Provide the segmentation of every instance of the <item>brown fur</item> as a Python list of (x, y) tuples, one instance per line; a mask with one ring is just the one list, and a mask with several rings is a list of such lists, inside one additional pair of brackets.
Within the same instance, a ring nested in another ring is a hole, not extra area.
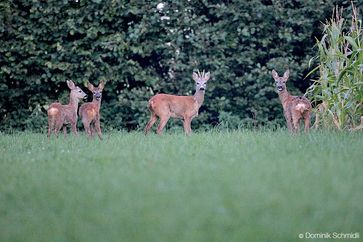
[(151, 113), (151, 116), (144, 130), (145, 134), (149, 134), (148, 133), (159, 117), (160, 121), (157, 128), (157, 134), (161, 134), (163, 129), (170, 118), (170, 117), (182, 119), (184, 128), (185, 134), (190, 134), (192, 131), (191, 126), (191, 122), (194, 117), (198, 116), (198, 112), (204, 100), (204, 89), (208, 80), (209, 80), (210, 76), (209, 72), (205, 73), (201, 74), (193, 73), (193, 78), (196, 83), (196, 91), (194, 96), (180, 96), (165, 94), (158, 94), (154, 96), (150, 99), (148, 103), (148, 107)]
[(280, 100), (283, 106), (284, 114), (287, 124), (289, 131), (294, 133), (300, 131), (300, 120), (303, 118), (305, 126), (305, 132), (308, 132), (310, 127), (310, 121), (311, 109), (312, 109), (310, 101), (306, 97), (300, 96), (296, 96), (290, 95), (286, 88), (286, 82), (289, 76), (289, 70), (286, 71), (283, 77), (279, 77), (276, 71), (272, 70), (272, 75), (276, 82), (277, 88), (282, 88), (282, 90), (278, 90)]
[[(94, 135), (94, 131), (96, 131), (100, 140), (102, 140), (102, 133), (100, 125), (100, 109), (102, 97), (102, 92), (104, 87), (104, 83), (102, 80), (98, 87), (95, 88), (91, 83), (88, 83), (88, 88), (93, 94), (93, 101), (84, 104), (80, 106), (79, 114), (81, 118), (86, 132), (89, 137), (93, 137)], [(96, 95), (100, 95), (100, 99), (97, 99)]]
[(76, 136), (77, 132), (76, 126), (77, 118), (77, 111), (79, 100), (85, 97), (87, 95), (71, 81), (67, 81), (67, 84), (71, 91), (70, 94), (70, 99), (69, 104), (63, 105), (57, 102), (50, 104), (50, 105), (47, 111), (48, 115), (48, 138), (50, 138), (52, 131), (57, 137), (61, 128), (63, 127), (64, 134), (66, 137), (66, 124), (71, 124), (72, 131)]

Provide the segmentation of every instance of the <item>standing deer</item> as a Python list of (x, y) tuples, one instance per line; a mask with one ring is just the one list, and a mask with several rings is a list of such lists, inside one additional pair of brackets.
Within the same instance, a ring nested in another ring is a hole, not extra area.
[(210, 72), (204, 73), (206, 72), (201, 73), (198, 71), (199, 73), (193, 72), (192, 77), (196, 84), (196, 90), (194, 96), (182, 96), (163, 94), (158, 94), (152, 97), (151, 98), (148, 103), (148, 107), (151, 113), (151, 117), (146, 126), (144, 131), (146, 135), (159, 117), (160, 121), (157, 128), (157, 134), (161, 134), (163, 129), (168, 121), (170, 117), (182, 119), (183, 123), (184, 130), (187, 135), (192, 132), (191, 126), (191, 122), (194, 117), (198, 116), (198, 111), (202, 104), (204, 100), (204, 96), (207, 82), (210, 78)]
[(93, 94), (93, 98), (92, 102), (84, 103), (86, 104), (81, 105), (79, 112), (79, 114), (81, 118), (86, 132), (89, 137), (93, 137), (94, 133), (94, 129), (96, 131), (100, 140), (102, 140), (102, 134), (100, 124), (100, 109), (102, 97), (102, 92), (104, 88), (104, 81), (101, 81), (98, 87), (94, 87), (91, 83), (88, 82), (87, 87)]
[(73, 133), (77, 136), (77, 130), (76, 126), (77, 120), (77, 112), (79, 100), (85, 98), (87, 95), (77, 86), (71, 80), (67, 80), (67, 84), (70, 90), (71, 90), (70, 95), (70, 99), (69, 104), (63, 106), (60, 102), (51, 103), (47, 111), (48, 115), (48, 138), (50, 138), (52, 130), (57, 137), (60, 130), (63, 125), (64, 136), (66, 136), (66, 124), (71, 124), (71, 128)]
[(308, 132), (310, 127), (310, 115), (312, 107), (310, 101), (306, 97), (302, 96), (294, 96), (290, 95), (286, 88), (286, 82), (289, 77), (289, 69), (284, 73), (283, 77), (279, 77), (278, 73), (274, 69), (272, 72), (272, 77), (274, 78), (279, 96), (281, 102), (283, 107), (285, 119), (286, 119), (288, 128), (290, 132), (294, 133), (300, 131), (300, 119), (304, 119), (305, 127), (305, 132)]

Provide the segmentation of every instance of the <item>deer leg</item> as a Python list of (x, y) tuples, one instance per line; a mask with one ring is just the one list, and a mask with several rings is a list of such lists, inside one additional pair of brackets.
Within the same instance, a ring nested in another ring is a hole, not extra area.
[(293, 123), (294, 133), (296, 133), (300, 131), (300, 125), (299, 120), (300, 122), (300, 116), (296, 115), (293, 115), (292, 118)]
[(160, 118), (160, 123), (158, 125), (157, 130), (157, 134), (161, 135), (160, 134), (162, 133), (163, 129), (168, 121), (170, 117), (168, 116)]
[(96, 130), (95, 123), (91, 123), (90, 126), (90, 135), (93, 139), (95, 132), (96, 134)]
[(154, 124), (157, 120), (157, 116), (153, 113), (152, 112), (150, 119), (147, 124), (144, 130), (145, 135), (147, 135), (150, 130)]
[(64, 124), (58, 123), (55, 128), (54, 133), (57, 138), (58, 138), (58, 136), (59, 132), (63, 125)]
[(95, 122), (93, 121), (92, 120), (89, 124), (89, 131), (88, 129), (89, 133), (89, 137), (93, 138), (96, 131), (95, 130)]
[(53, 125), (53, 121), (51, 117), (48, 117), (48, 137), (49, 139), (51, 134), (53, 127), (54, 129)]
[(65, 139), (67, 136), (67, 132), (66, 125), (63, 125), (63, 132)]
[(183, 121), (184, 130), (186, 135), (190, 135), (192, 133), (191, 126), (191, 120), (192, 119), (188, 118), (185, 117)]
[(292, 132), (290, 133), (294, 132), (293, 127), (291, 113), (287, 112), (284, 112), (285, 119), (287, 123), (287, 125), (289, 132)]
[(77, 131), (76, 122), (72, 123), (71, 124), (71, 128), (74, 135), (78, 135)]
[(59, 131), (60, 131), (63, 126), (63, 121), (62, 119), (58, 117), (54, 117), (55, 119), (54, 121), (53, 119), (54, 133), (57, 138), (58, 138)]
[(88, 137), (92, 136), (91, 135), (90, 124), (90, 122), (87, 122), (89, 121), (82, 119), (84, 120), (82, 120), (85, 131)]
[(305, 125), (304, 130), (306, 133), (309, 131), (310, 127), (310, 112), (306, 112), (303, 117), (304, 117), (304, 127)]
[(97, 132), (99, 139), (102, 140), (102, 132), (101, 131), (100, 122), (99, 118), (98, 118), (95, 123), (95, 128)]

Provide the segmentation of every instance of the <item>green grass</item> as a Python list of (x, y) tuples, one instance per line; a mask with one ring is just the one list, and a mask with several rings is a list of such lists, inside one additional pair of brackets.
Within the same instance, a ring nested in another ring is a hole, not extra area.
[(25, 133), (10, 135), (0, 134), (0, 241), (189, 241), (300, 241), (297, 234), (308, 232), (359, 232), (363, 237), (363, 133), (314, 132), (307, 135), (292, 136), (283, 131), (253, 132), (249, 131), (196, 133), (187, 138), (181, 133), (160, 136), (152, 135), (146, 137), (140, 133), (106, 133), (103, 143), (96, 139), (90, 141), (84, 136), (52, 139), (49, 143), (45, 135)]

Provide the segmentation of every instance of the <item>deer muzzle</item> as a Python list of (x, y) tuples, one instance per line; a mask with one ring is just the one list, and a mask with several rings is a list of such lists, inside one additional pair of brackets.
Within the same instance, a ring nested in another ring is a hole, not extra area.
[(94, 95), (96, 100), (99, 101), (101, 98), (101, 94), (96, 94)]

